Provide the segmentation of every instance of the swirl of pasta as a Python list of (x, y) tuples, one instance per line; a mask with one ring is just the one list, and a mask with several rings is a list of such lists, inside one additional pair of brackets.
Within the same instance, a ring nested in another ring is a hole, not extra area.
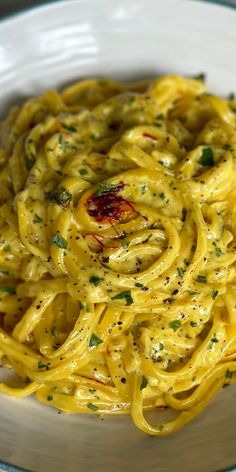
[[(90, 79), (73, 84), (60, 93), (50, 91), (25, 103), (22, 108), (14, 107), (0, 126), (0, 309), (2, 319), (0, 334), (0, 353), (2, 364), (16, 372), (16, 387), (1, 381), (0, 392), (20, 398), (35, 393), (40, 401), (65, 411), (104, 414), (130, 414), (137, 427), (150, 435), (166, 435), (176, 431), (197, 415), (224, 384), (235, 381), (236, 334), (236, 220), (234, 179), (236, 175), (236, 102), (206, 93), (202, 80), (172, 75), (141, 83), (120, 84), (111, 80)], [(177, 417), (153, 427), (144, 417), (144, 410), (168, 408), (176, 409)]]

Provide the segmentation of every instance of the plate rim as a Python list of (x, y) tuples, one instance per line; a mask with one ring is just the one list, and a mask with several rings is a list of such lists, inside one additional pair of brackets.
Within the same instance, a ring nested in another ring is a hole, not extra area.
[[(37, 5), (33, 5), (23, 8), (11, 13), (5, 14), (0, 18), (0, 27), (8, 23), (14, 22), (14, 21), (28, 13), (36, 13), (41, 10), (46, 9), (51, 6), (53, 7), (56, 4), (62, 4), (66, 3), (66, 0), (46, 0), (41, 4)], [(236, 10), (236, 3), (232, 3), (232, 0), (191, 0), (192, 2), (201, 3), (207, 3), (221, 7)], [(8, 462), (2, 461), (0, 458), (0, 472), (35, 472), (24, 468), (19, 467)], [(236, 463), (228, 468), (220, 469), (214, 472), (236, 472)], [(69, 0), (75, 3), (76, 1), (78, 4), (81, 0)]]
[[(68, 0), (45, 0), (40, 4), (36, 4), (21, 8), (15, 12), (7, 13), (3, 15), (0, 19), (0, 27), (6, 24), (19, 18), (23, 15), (30, 13), (34, 13), (41, 10), (46, 9), (51, 6), (53, 7), (56, 4), (62, 4), (67, 2)], [(199, 3), (206, 3), (210, 4), (224, 8), (229, 8), (236, 11), (236, 2), (233, 0), (191, 0), (192, 2)], [(82, 0), (69, 0), (75, 3), (78, 3)]]

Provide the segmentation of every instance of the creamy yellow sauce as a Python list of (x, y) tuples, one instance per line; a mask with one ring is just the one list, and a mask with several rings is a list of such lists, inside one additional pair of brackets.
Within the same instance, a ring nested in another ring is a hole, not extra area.
[[(0, 383), (0, 391), (18, 398), (35, 393), (39, 400), (63, 411), (103, 414), (130, 414), (137, 427), (151, 435), (165, 435), (176, 431), (199, 413), (222, 386), (235, 381), (236, 333), (236, 163), (236, 102), (233, 98), (223, 99), (207, 93), (202, 78), (190, 79), (178, 76), (164, 76), (153, 82), (126, 85), (107, 80), (93, 79), (76, 83), (59, 93), (50, 91), (25, 103), (22, 108), (13, 108), (0, 126), (0, 354), (3, 365), (14, 370), (17, 375), (16, 386)], [(179, 412), (176, 418), (163, 424), (152, 425), (144, 418), (144, 410), (170, 407)]]

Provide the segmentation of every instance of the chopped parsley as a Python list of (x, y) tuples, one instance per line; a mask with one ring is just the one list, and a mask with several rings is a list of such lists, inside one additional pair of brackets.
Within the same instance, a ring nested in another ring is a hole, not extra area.
[(206, 79), (206, 75), (205, 73), (201, 73), (193, 77), (194, 80), (196, 80), (200, 81), (204, 83)]
[(100, 277), (93, 275), (95, 276), (91, 276), (89, 280), (89, 282), (93, 284), (96, 288), (100, 283), (100, 281), (101, 283), (104, 279)]
[(92, 139), (94, 141), (98, 141), (100, 139), (99, 135), (90, 135), (90, 139)]
[(142, 381), (140, 385), (140, 390), (141, 390), (147, 387), (148, 383), (147, 378), (143, 376), (142, 379)]
[(60, 234), (61, 233), (58, 233), (54, 235), (51, 241), (51, 243), (62, 249), (67, 249), (68, 244), (67, 240), (63, 238)]
[(163, 120), (164, 119), (164, 115), (162, 114), (158, 114), (155, 118), (155, 120), (160, 121), (158, 120)]
[(126, 306), (128, 306), (132, 304), (133, 303), (133, 299), (131, 293), (131, 291), (129, 290), (125, 290), (127, 291), (124, 291), (118, 294), (113, 297), (112, 296), (112, 300), (118, 300), (125, 299), (126, 301)]
[(209, 147), (207, 147), (203, 149), (199, 162), (202, 166), (213, 166), (214, 164), (214, 158), (212, 149)]
[(131, 242), (122, 241), (121, 244), (122, 248), (128, 248), (128, 247), (130, 243)]
[(142, 183), (141, 189), (141, 193), (142, 195), (146, 193), (147, 191), (147, 185), (145, 182), (143, 185)]
[(82, 176), (84, 176), (88, 174), (88, 173), (87, 169), (83, 168), (82, 168), (80, 169), (79, 170), (79, 174)]
[(66, 152), (66, 150), (67, 142), (65, 140), (63, 135), (61, 134), (59, 134), (58, 139), (58, 143), (60, 144), (61, 150), (62, 152)]
[(72, 132), (76, 132), (77, 130), (74, 126), (65, 124), (66, 123), (62, 123), (62, 127), (66, 130)]
[(173, 329), (174, 333), (175, 332), (181, 327), (181, 321), (177, 319), (173, 320), (169, 323), (170, 328)]
[(198, 275), (197, 280), (202, 283), (205, 283), (207, 279), (208, 278), (204, 275)]
[(26, 158), (26, 166), (27, 170), (29, 170), (30, 171), (33, 167), (36, 161), (35, 157), (31, 157), (33, 158)]
[(72, 199), (72, 196), (70, 192), (64, 187), (59, 187), (58, 189), (53, 192), (50, 192), (46, 193), (47, 198), (52, 201), (53, 201), (61, 206), (65, 208), (69, 206)]
[(190, 324), (192, 327), (197, 327), (198, 325), (198, 323), (193, 321), (191, 321)]
[(43, 223), (43, 221), (41, 217), (37, 214), (34, 214), (34, 216), (33, 223), (38, 224)]
[(98, 407), (92, 403), (88, 403), (87, 405), (87, 409), (88, 408), (93, 411), (97, 411), (98, 409)]
[(233, 373), (233, 371), (230, 371), (228, 368), (225, 373), (225, 377), (229, 379), (232, 379)]
[(113, 190), (116, 190), (118, 186), (118, 184), (112, 184), (104, 182), (98, 184), (94, 193), (95, 196), (101, 196), (103, 194)]
[(4, 252), (8, 252), (11, 251), (11, 246), (9, 245), (5, 245), (7, 246), (4, 246), (3, 250)]
[(90, 339), (89, 346), (90, 347), (96, 347), (100, 344), (104, 342), (93, 333)]
[(182, 268), (177, 268), (178, 275), (182, 278), (184, 277), (185, 270)]
[(220, 248), (218, 247), (215, 248), (215, 253), (216, 257), (219, 257), (223, 255), (223, 254)]
[(127, 101), (126, 104), (130, 106), (134, 104), (133, 103), (135, 102), (135, 96), (130, 96)]
[(53, 400), (53, 396), (52, 395), (48, 395), (47, 397), (47, 401), (52, 401)]
[(215, 300), (218, 294), (218, 290), (213, 290), (211, 294), (211, 298), (214, 300)]
[(44, 369), (44, 367), (47, 371), (49, 368), (49, 363), (46, 363), (42, 361), (39, 361), (38, 364), (38, 368), (40, 369)]
[(144, 287), (143, 286), (143, 284), (137, 282), (136, 284), (135, 282), (135, 287), (140, 288)]
[(1, 287), (0, 288), (0, 292), (4, 292), (10, 295), (12, 295), (16, 293), (15, 288), (10, 286), (3, 286)]
[(169, 200), (164, 193), (165, 192), (161, 192), (159, 195), (162, 200), (166, 203), (169, 203)]
[(212, 349), (213, 345), (219, 342), (219, 341), (215, 335), (214, 334), (213, 338), (211, 338), (209, 346), (209, 349)]
[(164, 349), (164, 345), (161, 341), (159, 344), (159, 351), (162, 351)]

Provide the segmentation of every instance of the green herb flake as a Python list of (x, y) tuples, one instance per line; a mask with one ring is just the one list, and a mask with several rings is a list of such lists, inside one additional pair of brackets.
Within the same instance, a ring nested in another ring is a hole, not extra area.
[(87, 169), (83, 168), (81, 168), (80, 170), (79, 168), (79, 173), (82, 177), (88, 174), (88, 173)]
[(131, 291), (129, 290), (125, 290), (127, 291), (124, 291), (118, 294), (113, 297), (112, 296), (112, 300), (120, 300), (125, 299), (126, 301), (126, 306), (128, 306), (132, 304), (133, 303), (133, 299), (131, 293)]
[(177, 268), (178, 275), (182, 278), (184, 277), (185, 270), (182, 268)]
[(64, 187), (59, 187), (58, 189), (51, 193), (50, 191), (48, 195), (47, 195), (49, 199), (53, 201), (61, 206), (65, 208), (69, 206), (72, 199), (72, 196), (70, 192)]
[(89, 282), (93, 284), (96, 288), (104, 279), (103, 278), (96, 276), (91, 276), (89, 280)]
[(140, 390), (141, 390), (147, 387), (148, 383), (147, 378), (143, 376), (142, 379), (142, 381), (140, 385)]
[(51, 241), (51, 243), (62, 249), (67, 249), (68, 243), (60, 234), (61, 233), (58, 233), (54, 235)]
[(77, 132), (77, 130), (74, 126), (65, 124), (66, 123), (63, 123), (61, 124), (64, 129), (71, 132)]
[(51, 328), (51, 335), (55, 337), (56, 335), (56, 326), (53, 326), (52, 330)]
[(100, 344), (104, 342), (93, 333), (90, 339), (89, 346), (90, 347), (96, 347)]
[(205, 73), (201, 73), (193, 77), (194, 80), (196, 80), (200, 81), (204, 83), (206, 80), (206, 75)]
[(53, 400), (53, 396), (52, 395), (48, 395), (47, 397), (47, 401), (52, 401)]
[(94, 141), (98, 141), (100, 139), (99, 135), (90, 135), (90, 139)]
[(144, 287), (143, 286), (143, 284), (137, 282), (136, 284), (135, 282), (135, 287), (140, 288)]
[(213, 336), (215, 337), (211, 338), (210, 342), (213, 343), (218, 343), (219, 341), (215, 335)]
[(27, 170), (29, 170), (30, 171), (33, 167), (36, 161), (35, 157), (31, 157), (33, 158), (26, 158), (26, 166)]
[(165, 428), (163, 424), (159, 425), (159, 430), (160, 432), (164, 430), (164, 428)]
[(164, 193), (165, 192), (161, 192), (159, 195), (162, 200), (166, 203), (169, 203), (169, 200)]
[(215, 248), (215, 253), (216, 257), (219, 257), (223, 255), (223, 254), (220, 248), (218, 247)]
[(181, 321), (177, 319), (176, 320), (172, 320), (169, 324), (170, 328), (173, 329), (174, 333), (175, 332), (181, 327)]
[(12, 295), (16, 293), (15, 288), (10, 286), (4, 286), (0, 287), (0, 292), (2, 292), (6, 293), (10, 295)]
[(37, 214), (34, 214), (33, 224), (34, 222), (34, 224), (38, 224), (43, 223), (43, 221), (41, 217)]
[(118, 186), (118, 184), (112, 184), (103, 182), (103, 183), (98, 184), (94, 193), (95, 196), (100, 196), (110, 191), (116, 190)]
[(5, 247), (4, 245), (3, 251), (6, 252), (10, 252), (11, 250), (11, 246), (10, 245), (6, 245)]
[(207, 277), (204, 275), (198, 275), (197, 279), (198, 281), (198, 282), (202, 283), (206, 283)]
[(198, 326), (198, 323), (193, 321), (190, 322), (191, 327), (195, 327), (194, 328)]
[(155, 118), (155, 120), (163, 120), (165, 118), (163, 114), (158, 114)]
[(203, 149), (199, 162), (202, 166), (213, 166), (214, 164), (214, 157), (212, 149), (209, 147), (207, 147)]
[(130, 96), (127, 101), (126, 103), (128, 106), (132, 106), (134, 103), (136, 99), (136, 97), (134, 96)]
[(161, 341), (159, 344), (159, 351), (163, 351), (164, 347), (164, 345)]
[(142, 195), (146, 193), (147, 191), (147, 185), (145, 182), (143, 185), (142, 183), (141, 189), (141, 193)]
[(98, 407), (92, 403), (88, 403), (87, 405), (87, 409), (88, 408), (93, 411), (97, 411), (98, 409)]
[(211, 294), (211, 298), (214, 300), (215, 300), (218, 294), (218, 290), (213, 290)]
[(44, 367), (47, 371), (49, 367), (48, 368), (49, 364), (42, 361), (39, 361), (38, 364), (38, 368), (40, 369), (44, 369)]
[(124, 249), (128, 248), (128, 247), (130, 243), (131, 242), (122, 241), (121, 244), (122, 248), (126, 248)]
[(229, 379), (232, 379), (233, 373), (233, 371), (230, 371), (228, 368), (225, 373), (225, 377)]

